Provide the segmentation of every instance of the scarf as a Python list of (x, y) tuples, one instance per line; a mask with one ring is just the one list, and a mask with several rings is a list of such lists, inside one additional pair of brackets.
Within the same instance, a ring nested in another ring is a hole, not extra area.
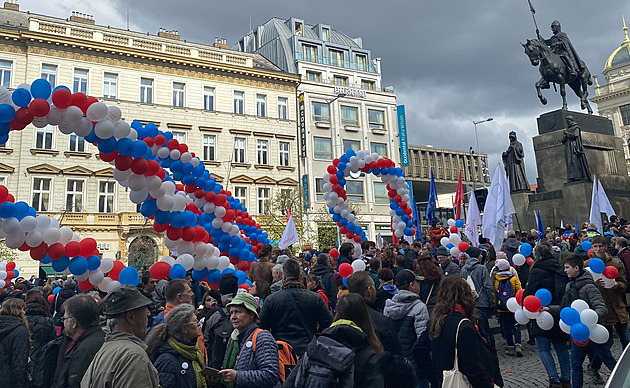
[[(222, 369), (231, 369), (236, 370), (236, 365), (238, 357), (240, 353), (240, 349), (238, 337), (240, 333), (240, 330), (234, 329), (230, 336), (231, 340), (228, 346), (222, 367)], [(231, 383), (227, 383), (221, 380), (221, 384), (224, 386), (231, 387), (232, 385)]]
[(345, 319), (339, 319), (331, 324), (330, 327), (332, 327), (343, 324), (348, 325), (362, 332), (364, 331), (353, 322), (353, 321)]
[(297, 280), (288, 280), (285, 282), (283, 282), (282, 286), (282, 290), (289, 288), (299, 288), (304, 289), (306, 288), (304, 284), (301, 281)]
[(193, 345), (185, 344), (176, 340), (176, 339), (172, 337), (167, 337), (167, 343), (182, 356), (192, 362), (193, 369), (195, 373), (197, 388), (206, 388), (206, 381), (201, 372), (205, 365), (204, 358), (202, 354), (199, 350), (198, 346), (196, 342)]

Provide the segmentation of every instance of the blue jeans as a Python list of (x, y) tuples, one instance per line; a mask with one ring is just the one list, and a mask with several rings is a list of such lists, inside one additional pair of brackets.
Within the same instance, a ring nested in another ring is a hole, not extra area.
[[(570, 377), (571, 369), (568, 348), (565, 340), (552, 340), (544, 336), (540, 335), (535, 337), (537, 352), (546, 371), (550, 382), (570, 381)], [(551, 348), (552, 344), (555, 349), (557, 357), (559, 362), (561, 375), (559, 377), (553, 356), (551, 354)]]
[[(609, 337), (608, 341), (604, 345), (609, 349), (611, 349), (613, 342), (613, 327), (619, 335), (620, 341), (622, 345), (623, 349), (630, 343), (630, 332), (628, 328), (628, 324), (621, 324), (619, 323), (613, 326), (605, 326), (609, 333)], [(599, 370), (602, 364), (602, 360), (596, 355), (594, 355), (590, 364), (588, 368), (595, 370)]]
[(595, 355), (599, 357), (611, 372), (615, 368), (616, 361), (606, 344), (597, 344), (591, 341), (584, 347), (577, 346), (572, 340), (571, 345), (571, 353), (570, 357), (571, 363), (571, 380), (573, 388), (581, 388), (583, 385), (583, 363), (589, 350), (593, 351)]
[(516, 344), (521, 344), (521, 336), (520, 325), (517, 324), (515, 320), (514, 314), (510, 312), (499, 312), (499, 316), (502, 328), (503, 334), (507, 342), (507, 346), (514, 346), (516, 342)]

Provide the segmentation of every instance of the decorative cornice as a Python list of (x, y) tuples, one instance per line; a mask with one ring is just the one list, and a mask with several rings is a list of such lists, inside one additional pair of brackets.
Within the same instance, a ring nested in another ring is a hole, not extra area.
[(279, 166), (275, 167), (280, 171), (288, 171), (293, 172), (295, 171), (295, 167)]
[(169, 129), (177, 129), (188, 130), (192, 130), (192, 124), (184, 124), (172, 123), (168, 123), (166, 124)]
[(91, 176), (94, 172), (82, 166), (75, 166), (73, 167), (67, 168), (62, 170), (62, 173), (68, 175), (72, 175)]
[(233, 167), (242, 168), (248, 168), (248, 170), (251, 166), (251, 164), (243, 163), (231, 163), (232, 168)]
[(254, 183), (259, 184), (275, 184), (278, 182), (272, 178), (267, 176), (264, 176), (260, 178), (254, 180)]
[(105, 177), (110, 178), (108, 177), (113, 177), (113, 173), (114, 169), (111, 167), (110, 167), (94, 172), (94, 175), (97, 177)]
[(254, 179), (245, 175), (240, 175), (230, 179), (230, 182), (235, 183), (250, 184), (254, 183)]
[(58, 174), (62, 171), (60, 169), (45, 163), (44, 164), (34, 165), (36, 166), (29, 167), (26, 169), (28, 173), (35, 174)]
[(0, 154), (8, 154), (6, 155), (13, 153), (13, 149), (9, 148), (0, 148)]
[(65, 151), (64, 154), (67, 157), (80, 157), (85, 158), (87, 159), (91, 157), (91, 153), (81, 152)]
[(30, 151), (32, 155), (38, 155), (57, 156), (59, 153), (59, 151), (55, 150), (34, 149), (33, 149), (30, 150)]
[(295, 136), (294, 135), (276, 134), (275, 133), (275, 137), (279, 139), (295, 140)]
[(221, 132), (223, 128), (219, 127), (203, 126), (198, 126), (198, 127), (200, 131), (218, 132)]
[(266, 165), (256, 164), (253, 166), (257, 169), (268, 170), (273, 170), (274, 167), (271, 165)]
[(235, 129), (231, 129), (228, 131), (232, 134), (242, 135), (246, 136), (250, 136), (252, 133), (252, 131), (246, 130)]
[(211, 161), (203, 161), (204, 165), (208, 165), (216, 167), (219, 167), (221, 164), (221, 162)]
[(213, 173), (210, 174), (211, 178), (213, 178), (218, 182), (220, 183), (224, 181), (224, 178), (220, 176)]
[(13, 173), (15, 170), (15, 168), (5, 164), (1, 163), (0, 164), (0, 173)]
[(144, 126), (145, 126), (149, 123), (153, 123), (157, 127), (159, 127), (161, 123), (158, 121), (150, 120), (146, 120), (136, 119), (136, 121), (138, 121)]
[(254, 131), (253, 134), (254, 136), (265, 137), (274, 137), (274, 134), (269, 132), (258, 132)]
[(291, 186), (297, 186), (298, 184), (298, 182), (288, 177), (286, 178), (284, 178), (278, 181), (277, 182), (278, 185)]

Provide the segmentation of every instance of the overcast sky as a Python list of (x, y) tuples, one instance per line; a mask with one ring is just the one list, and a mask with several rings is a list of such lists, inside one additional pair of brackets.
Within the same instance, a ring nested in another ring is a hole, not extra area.
[[(409, 143), (468, 150), (469, 146), (476, 148), (473, 121), (494, 117), (494, 121), (478, 125), (480, 151), (490, 153), (490, 176), (508, 145), (508, 133), (514, 129), (525, 148), (528, 180), (533, 184), (537, 175), (531, 137), (537, 135), (536, 118), (541, 114), (561, 107), (561, 98), (551, 90), (543, 91), (549, 102), (547, 106), (540, 105), (534, 86), (539, 77), (538, 70), (530, 64), (519, 43), (536, 36), (527, 0), (450, 0), (434, 1), (400, 0), (385, 1), (379, 0), (262, 1), (158, 0), (48, 0), (20, 0), (21, 10), (67, 18), (73, 10), (94, 15), (97, 24), (125, 28), (128, 9), (131, 30), (156, 34), (160, 27), (177, 31), (188, 41), (211, 44), (215, 36), (227, 38), (230, 47), (249, 31), (251, 26), (258, 26), (275, 16), (283, 18), (297, 17), (312, 25), (322, 22), (353, 37), (362, 37), (364, 48), (371, 50), (373, 56), (382, 58), (383, 85), (395, 87), (398, 103), (406, 106)], [(551, 34), (549, 26), (554, 19), (558, 20), (592, 73), (599, 76), (600, 85), (605, 83), (601, 72), (607, 57), (623, 42), (622, 13), (630, 18), (630, 5), (627, 1), (611, 0), (598, 4), (591, 1), (559, 0), (552, 1), (532, 0), (541, 34), (547, 39)], [(568, 91), (569, 109), (580, 111), (578, 98)], [(591, 86), (588, 94), (595, 95)]]

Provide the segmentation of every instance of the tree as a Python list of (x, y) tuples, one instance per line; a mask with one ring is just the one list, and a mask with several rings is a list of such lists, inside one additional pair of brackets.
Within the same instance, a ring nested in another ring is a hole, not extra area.
[(0, 261), (6, 262), (10, 261), (14, 261), (19, 258), (15, 250), (7, 247), (4, 240), (0, 242)]

